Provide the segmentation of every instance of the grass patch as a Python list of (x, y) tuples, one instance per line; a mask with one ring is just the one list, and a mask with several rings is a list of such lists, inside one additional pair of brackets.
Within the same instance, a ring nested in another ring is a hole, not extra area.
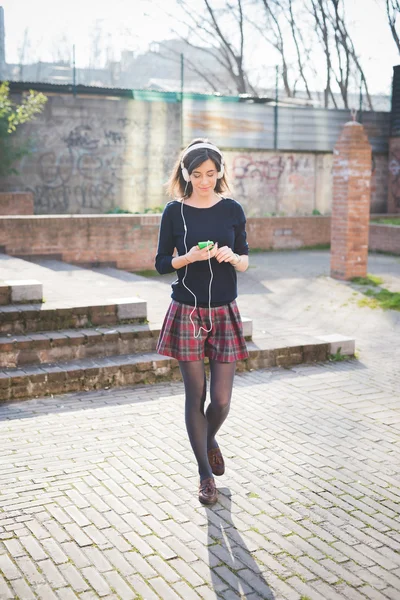
[(258, 528), (253, 526), (249, 528), (251, 529), (250, 530), (256, 533), (261, 535), (261, 534)]
[(380, 308), (386, 310), (393, 310), (400, 311), (400, 292), (393, 292), (385, 288), (381, 287), (383, 280), (382, 278), (368, 274), (366, 278), (360, 277), (356, 277), (351, 280), (354, 284), (367, 287), (359, 291), (367, 297), (359, 299), (357, 303), (359, 307), (364, 307), (366, 306), (372, 309)]
[(251, 492), (250, 491), (247, 495), (248, 498), (260, 498), (260, 497), (257, 493)]
[(393, 217), (391, 218), (384, 218), (372, 219), (371, 222), (376, 223), (382, 224), (386, 224), (400, 226), (400, 217)]
[(368, 296), (369, 304), (374, 307), (378, 306), (385, 310), (389, 309), (394, 310), (400, 311), (400, 292), (391, 292), (389, 289), (382, 288), (378, 291), (372, 290), (368, 290), (364, 293)]
[(383, 283), (383, 279), (377, 276), (372, 275), (368, 273), (367, 277), (355, 277), (351, 279), (352, 282), (358, 285), (371, 285), (376, 287), (382, 284)]
[(332, 362), (339, 362), (343, 361), (348, 360), (351, 358), (349, 355), (342, 354), (341, 352), (341, 348), (340, 346), (336, 352), (337, 353), (331, 354), (329, 356), (329, 360)]
[(149, 270), (145, 270), (135, 271), (134, 274), (141, 276), (151, 278), (149, 277), (154, 277), (159, 276), (159, 273), (155, 270), (147, 269)]
[(372, 309), (375, 309), (379, 307), (379, 303), (374, 299), (370, 298), (364, 298), (360, 300), (358, 300), (357, 305), (362, 308), (364, 307), (368, 307)]

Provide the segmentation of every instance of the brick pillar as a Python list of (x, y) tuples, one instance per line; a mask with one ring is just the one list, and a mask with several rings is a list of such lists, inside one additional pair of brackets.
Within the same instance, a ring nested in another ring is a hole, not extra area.
[(334, 148), (332, 213), (331, 226), (331, 276), (338, 279), (348, 280), (356, 276), (367, 276), (370, 192), (372, 161), (371, 147), (363, 126), (355, 121), (346, 123)]

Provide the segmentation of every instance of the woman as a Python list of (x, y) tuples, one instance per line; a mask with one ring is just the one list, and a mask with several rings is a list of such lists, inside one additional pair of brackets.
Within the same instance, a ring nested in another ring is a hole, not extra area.
[[(168, 185), (169, 196), (180, 199), (167, 203), (162, 216), (157, 254), (155, 263), (157, 271), (161, 274), (177, 271), (178, 278), (172, 285), (172, 301), (166, 315), (157, 345), (157, 352), (178, 359), (185, 387), (185, 420), (190, 442), (197, 461), (200, 478), (199, 499), (203, 504), (214, 504), (218, 498), (214, 476), (224, 474), (224, 461), (215, 437), (229, 412), (236, 361), (247, 358), (248, 354), (242, 330), (241, 318), (235, 301), (237, 294), (237, 282), (236, 271), (245, 271), (248, 267), (248, 250), (245, 227), (246, 220), (241, 204), (221, 194), (228, 188), (224, 170), (224, 157), (217, 147), (203, 139), (196, 139), (183, 151), (172, 172)], [(204, 414), (206, 394), (205, 356), (209, 357), (210, 373), (210, 404)], [(211, 240), (211, 244), (202, 248), (197, 244)]]

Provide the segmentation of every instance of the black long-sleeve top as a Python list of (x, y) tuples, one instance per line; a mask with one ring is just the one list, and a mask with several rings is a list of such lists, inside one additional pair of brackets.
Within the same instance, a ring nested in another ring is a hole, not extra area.
[[(211, 240), (220, 247), (227, 246), (240, 255), (248, 255), (245, 226), (246, 220), (242, 206), (234, 200), (229, 198), (223, 198), (210, 208), (197, 208), (183, 204), (183, 212), (187, 227), (186, 250), (184, 244), (184, 226), (181, 214), (181, 202), (175, 200), (167, 204), (162, 215), (155, 266), (160, 275), (173, 272), (172, 261), (175, 247), (181, 257), (192, 247), (201, 241)], [(211, 306), (219, 306), (230, 303), (237, 297), (237, 278), (235, 268), (229, 263), (220, 263), (213, 257), (210, 261), (214, 275), (211, 291)], [(210, 275), (209, 262), (205, 260), (192, 263), (188, 265), (185, 283), (197, 297), (197, 304), (204, 307), (208, 307)], [(185, 267), (176, 270), (178, 278), (172, 285), (172, 292), (171, 297), (175, 300), (184, 304), (195, 305), (194, 298), (182, 283), (185, 272)]]

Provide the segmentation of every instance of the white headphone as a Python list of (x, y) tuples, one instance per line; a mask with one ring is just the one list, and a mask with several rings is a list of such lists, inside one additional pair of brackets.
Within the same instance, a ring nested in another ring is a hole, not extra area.
[(196, 150), (202, 148), (210, 149), (218, 153), (221, 157), (221, 165), (220, 170), (217, 174), (217, 178), (220, 179), (224, 176), (224, 160), (221, 151), (217, 147), (212, 144), (204, 142), (200, 142), (202, 143), (197, 143), (187, 148), (181, 158), (181, 169), (183, 178), (188, 184), (190, 181), (190, 176), (188, 171), (184, 164), (184, 159), (191, 151)]
[[(208, 303), (210, 327), (206, 329), (204, 326), (200, 326), (196, 335), (196, 326), (193, 320), (192, 315), (196, 311), (197, 307), (197, 298), (193, 291), (186, 285), (185, 280), (187, 275), (188, 269), (188, 264), (185, 265), (185, 273), (183, 277), (182, 282), (183, 286), (191, 293), (195, 300), (195, 304), (189, 316), (190, 321), (193, 327), (193, 334), (195, 339), (199, 338), (202, 330), (206, 333), (210, 333), (213, 327), (212, 323), (211, 308), (211, 291), (214, 274), (212, 268), (210, 258), (210, 250), (208, 246), (208, 259), (210, 274), (211, 275), (209, 284), (208, 295), (209, 299)], [(187, 228), (183, 210), (184, 200), (182, 197), (181, 204), (181, 216), (183, 221), (184, 229), (184, 244), (186, 253), (188, 252), (186, 240), (187, 234)]]

